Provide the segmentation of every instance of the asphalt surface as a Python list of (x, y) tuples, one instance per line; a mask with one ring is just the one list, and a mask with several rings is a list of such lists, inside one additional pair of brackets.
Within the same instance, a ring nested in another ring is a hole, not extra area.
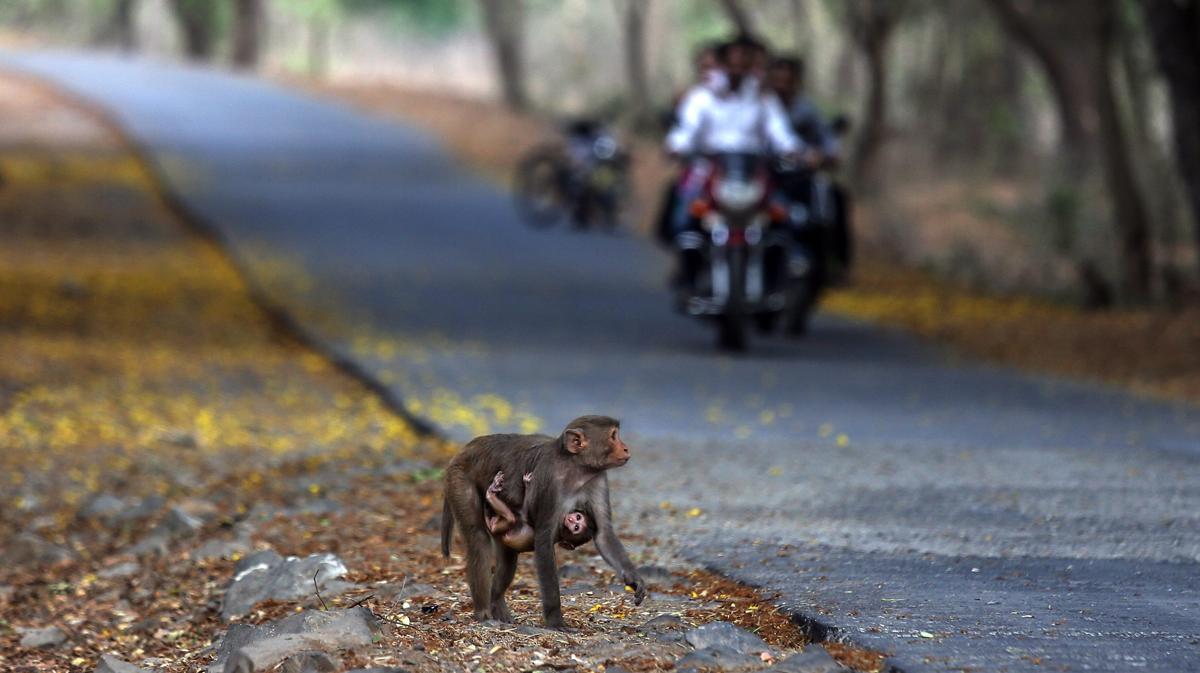
[(230, 236), (259, 279), (321, 335), (374, 373), (455, 437), (468, 438), (484, 413), (492, 430), (512, 429), (537, 417), (551, 433), (580, 412), (619, 415), (636, 452), (634, 461), (613, 476), (618, 523), (637, 549), (655, 545), (777, 593), (781, 603), (812, 621), (815, 630), (890, 652), (892, 664), (906, 671), (1184, 671), (1200, 669), (1200, 415), (1194, 407), (1154, 402), (1107, 389), (963, 362), (933, 347), (865, 325), (821, 315), (806, 340), (759, 339), (743, 358), (718, 355), (709, 328), (671, 313), (663, 284), (668, 261), (647, 243), (628, 236), (531, 231), (519, 222), (505, 194), (458, 167), (429, 136), (279, 87), (225, 74), (104, 57), (41, 53), (0, 55), (0, 64), (35, 72), (106, 107), (154, 157), (175, 193)]

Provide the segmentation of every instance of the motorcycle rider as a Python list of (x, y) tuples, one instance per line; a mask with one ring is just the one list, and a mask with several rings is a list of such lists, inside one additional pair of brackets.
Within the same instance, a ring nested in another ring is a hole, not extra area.
[[(676, 126), (683, 101), (695, 87), (705, 87), (715, 92), (724, 92), (727, 87), (727, 80), (718, 60), (717, 54), (722, 44), (714, 41), (701, 44), (693, 51), (693, 82), (687, 87), (677, 92), (673, 97), (671, 106), (661, 119), (663, 128), (668, 130)], [(678, 200), (676, 180), (672, 180), (664, 188), (656, 221), (656, 238), (661, 245), (670, 246), (673, 242), (674, 232), (672, 223)]]
[[(768, 86), (779, 98), (786, 110), (793, 127), (808, 147), (807, 155), (803, 163), (812, 169), (834, 169), (840, 164), (842, 157), (841, 143), (837, 133), (805, 91), (805, 63), (799, 56), (780, 56), (772, 62), (768, 71)], [(849, 221), (848, 195), (840, 184), (834, 182), (831, 188), (831, 211), (830, 216), (832, 252), (836, 262), (844, 274), (851, 264), (852, 248)]]
[[(744, 36), (724, 44), (717, 51), (717, 59), (724, 76), (716, 86), (704, 82), (691, 88), (680, 104), (675, 125), (667, 135), (665, 143), (668, 153), (675, 158), (687, 158), (709, 153), (798, 155), (803, 144), (794, 132), (780, 101), (773, 93), (761, 91), (759, 80), (751, 74), (756, 50), (760, 44)], [(706, 161), (698, 160), (686, 166), (677, 184), (675, 205), (666, 225), (667, 232), (680, 254), (680, 272), (678, 280), (685, 288), (691, 286), (699, 262), (694, 235), (689, 236), (693, 223), (688, 208), (699, 195), (710, 169)]]

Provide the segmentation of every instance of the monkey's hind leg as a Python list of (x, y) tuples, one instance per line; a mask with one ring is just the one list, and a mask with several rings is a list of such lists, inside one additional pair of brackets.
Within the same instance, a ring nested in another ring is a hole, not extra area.
[(515, 621), (505, 599), (505, 593), (512, 582), (516, 571), (518, 552), (493, 538), (493, 551), (496, 560), (494, 574), (491, 579), (490, 608), (490, 615), (492, 619), (507, 623), (511, 623)]
[(483, 501), (467, 477), (458, 470), (447, 474), (447, 492), (453, 514), (458, 526), (466, 551), (467, 579), (472, 599), (474, 616), (477, 621), (487, 620), (490, 615), (491, 574), (493, 561), (492, 538), (486, 526)]

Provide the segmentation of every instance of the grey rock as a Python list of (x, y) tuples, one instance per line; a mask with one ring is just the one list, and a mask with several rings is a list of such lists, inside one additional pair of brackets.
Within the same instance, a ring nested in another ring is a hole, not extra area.
[(656, 585), (670, 587), (680, 580), (665, 567), (652, 565), (645, 565), (637, 568), (638, 572), (644, 581), (652, 585)]
[(131, 664), (111, 655), (102, 655), (93, 673), (149, 673), (147, 670)]
[(281, 673), (332, 673), (341, 669), (341, 663), (339, 659), (327, 653), (319, 651), (310, 651), (293, 655), (284, 661), (277, 670)]
[(156, 528), (124, 552), (138, 557), (155, 556), (165, 556), (169, 553), (170, 537)]
[(130, 625), (125, 632), (128, 634), (150, 634), (163, 625), (163, 617), (159, 616), (155, 616), (137, 621)]
[(349, 571), (340, 559), (332, 554), (315, 554), (302, 559), (294, 557), (284, 558), (270, 550), (250, 555), (237, 563), (235, 575), (225, 593), (220, 612), (223, 619), (227, 621), (250, 612), (258, 603), (267, 600), (291, 600), (315, 595), (314, 581), (324, 597), (334, 596), (356, 586), (350, 583), (335, 581)]
[(572, 564), (567, 564), (559, 567), (559, 574), (560, 578), (573, 579), (590, 577), (592, 574), (588, 569), (578, 565)]
[(706, 624), (687, 632), (685, 636), (686, 641), (698, 650), (707, 649), (725, 650), (745, 654), (758, 654), (765, 651), (770, 651), (765, 642), (759, 637), (729, 622), (719, 621)]
[(130, 561), (126, 561), (101, 570), (96, 575), (103, 579), (115, 579), (129, 577), (138, 573), (141, 569), (140, 564)]
[(252, 549), (252, 544), (248, 538), (239, 537), (232, 540), (213, 539), (206, 541), (190, 553), (190, 557), (194, 560), (229, 559), (240, 554), (245, 554)]
[(58, 521), (57, 517), (50, 515), (43, 515), (34, 518), (26, 525), (26, 530), (37, 532), (52, 528), (57, 525)]
[(585, 582), (575, 582), (577, 583), (562, 587), (561, 592), (562, 595), (567, 596), (585, 594), (590, 591), (596, 593), (600, 591), (595, 585)]
[(685, 623), (680, 616), (673, 614), (661, 614), (647, 621), (641, 625), (640, 630), (678, 630), (686, 627)]
[(731, 671), (760, 668), (763, 662), (759, 657), (722, 648), (708, 648), (704, 649), (698, 649), (686, 655), (675, 662), (675, 669), (680, 671), (703, 670)]
[(348, 610), (306, 611), (258, 626), (235, 624), (225, 634), (216, 649), (216, 657), (208, 669), (209, 673), (248, 673), (274, 667), (292, 656), (309, 652), (322, 652), (331, 653), (341, 649), (353, 649), (370, 645), (377, 629), (373, 615), (362, 606)]
[(9, 603), (15, 594), (15, 587), (8, 585), (0, 585), (0, 604)]
[[(369, 668), (365, 668), (351, 669), (345, 673), (406, 673), (405, 669), (398, 667), (373, 667)], [(605, 672), (611, 671), (613, 667), (608, 667)]]
[(17, 511), (28, 513), (33, 513), (41, 510), (43, 506), (43, 500), (37, 493), (41, 490), (36, 485), (26, 482), (26, 486), (16, 494), (18, 496), (12, 506)]
[(72, 559), (73, 555), (68, 549), (51, 543), (35, 533), (24, 532), (14, 537), (0, 555), (0, 562), (6, 565), (56, 564)]
[(194, 434), (185, 430), (175, 429), (163, 431), (158, 438), (165, 443), (173, 445), (180, 448), (193, 449), (197, 447), (197, 441)]
[(77, 511), (77, 518), (88, 520), (101, 520), (107, 522), (115, 518), (128, 507), (127, 503), (123, 500), (109, 494), (98, 494), (88, 499)]
[(679, 616), (671, 614), (663, 614), (648, 620), (636, 629), (640, 632), (653, 636), (659, 641), (671, 643), (681, 642), (685, 639), (682, 632), (689, 627)]
[(215, 651), (215, 657), (208, 667), (208, 673), (220, 673), (224, 670), (227, 660), (235, 653), (243, 647), (258, 639), (264, 639), (275, 635), (276, 624), (270, 623), (261, 625), (243, 624), (232, 624), (226, 632), (209, 647)]
[(787, 657), (768, 670), (779, 673), (841, 673), (849, 671), (830, 656), (827, 651), (820, 645), (813, 644), (806, 647), (803, 652)]
[(218, 505), (211, 501), (200, 498), (191, 497), (180, 500), (176, 507), (192, 517), (196, 518), (205, 523), (212, 521), (220, 517), (222, 510)]
[(246, 520), (259, 522), (272, 520), (277, 517), (287, 513), (284, 509), (274, 504), (268, 503), (257, 503), (246, 513)]
[(165, 507), (166, 503), (165, 499), (160, 496), (154, 495), (143, 498), (137, 505), (130, 507), (119, 513), (113, 519), (115, 523), (124, 524), (131, 524), (146, 520), (156, 515)]
[(203, 524), (201, 520), (179, 507), (172, 507), (162, 521), (158, 527), (172, 537), (182, 537), (192, 535), (199, 531)]
[(22, 636), (19, 646), (27, 648), (54, 648), (67, 640), (67, 634), (56, 626), (37, 628), (18, 628), (17, 630)]

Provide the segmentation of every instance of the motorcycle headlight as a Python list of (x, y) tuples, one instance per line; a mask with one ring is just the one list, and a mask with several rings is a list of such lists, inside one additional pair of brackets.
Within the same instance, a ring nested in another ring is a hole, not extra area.
[(753, 181), (731, 180), (720, 180), (714, 187), (713, 194), (717, 201), (731, 210), (741, 210), (751, 207), (760, 200), (763, 194), (763, 188), (761, 184)]
[(618, 148), (617, 142), (613, 137), (606, 135), (602, 135), (594, 140), (592, 148), (595, 156), (601, 160), (607, 160), (612, 159), (616, 155)]

